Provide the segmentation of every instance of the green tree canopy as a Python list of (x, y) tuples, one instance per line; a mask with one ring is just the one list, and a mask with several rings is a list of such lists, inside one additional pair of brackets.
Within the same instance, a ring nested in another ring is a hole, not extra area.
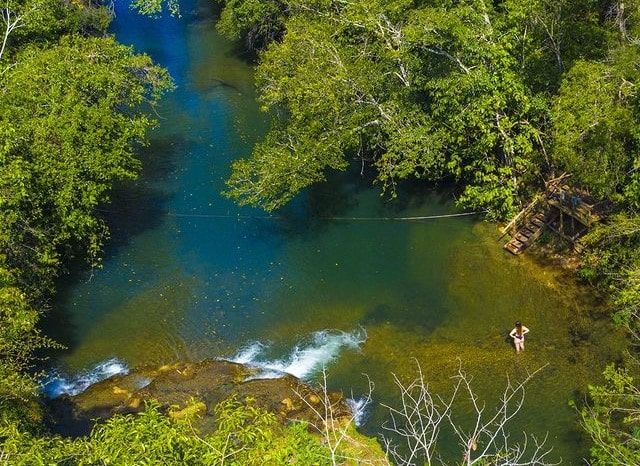
[(638, 88), (640, 73), (640, 52), (636, 46), (625, 46), (614, 50), (607, 62), (577, 61), (563, 78), (559, 93), (555, 99), (553, 111), (553, 152), (555, 165), (573, 174), (576, 181), (589, 188), (597, 195), (627, 202), (636, 207), (640, 207), (640, 179), (638, 173), (639, 168), (640, 116), (638, 112)]
[(0, 251), (6, 255), (9, 266), (20, 269), (21, 276), (30, 280), (48, 279), (59, 264), (61, 249), (81, 244), (90, 257), (96, 257), (107, 231), (95, 212), (99, 204), (107, 200), (113, 181), (135, 177), (140, 165), (134, 155), (134, 147), (143, 142), (146, 131), (153, 123), (146, 113), (139, 112), (145, 105), (152, 104), (171, 86), (165, 71), (153, 65), (148, 57), (134, 54), (131, 49), (118, 44), (112, 38), (85, 38), (69, 36), (62, 39), (59, 43), (44, 49), (37, 45), (29, 46), (15, 55), (16, 64), (2, 76), (3, 98), (0, 104), (0, 132), (3, 141), (0, 152)]
[(38, 421), (37, 386), (31, 367), (33, 351), (53, 343), (39, 335), (37, 324), (43, 305), (51, 295), (53, 279), (61, 268), (63, 259), (77, 253), (95, 262), (107, 230), (95, 209), (107, 200), (114, 181), (135, 177), (140, 166), (133, 151), (144, 142), (146, 132), (155, 122), (145, 113), (172, 85), (167, 73), (153, 64), (149, 57), (137, 54), (104, 34), (110, 19), (109, 11), (91, 1), (41, 0), (9, 0), (0, 5), (0, 242), (0, 425), (27, 420)]
[[(576, 141), (581, 133), (574, 123), (581, 113), (593, 112), (597, 104), (575, 92), (581, 81), (595, 77), (583, 68), (592, 59), (606, 80), (611, 80), (609, 68), (616, 68), (617, 83), (632, 82), (633, 70), (617, 69), (624, 59), (609, 61), (616, 42), (625, 34), (614, 14), (617, 2), (565, 0), (559, 2), (512, 0), (497, 3), (479, 0), (413, 2), (402, 0), (385, 0), (348, 2), (303, 0), (234, 0), (226, 2), (218, 27), (230, 38), (257, 37), (270, 42), (258, 63), (258, 84), (263, 108), (274, 116), (273, 128), (248, 158), (235, 163), (227, 194), (242, 203), (277, 209), (310, 184), (323, 180), (328, 170), (343, 170), (355, 158), (374, 165), (382, 190), (393, 195), (398, 181), (407, 178), (434, 180), (451, 177), (467, 187), (459, 200), (462, 205), (489, 208), (493, 216), (504, 216), (514, 211), (523, 195), (543, 176), (558, 168), (577, 171), (576, 178), (589, 188), (598, 189), (589, 169), (602, 161), (586, 156), (587, 162), (573, 163), (569, 151), (582, 151)], [(617, 106), (608, 112), (619, 128), (603, 129), (617, 141), (610, 147), (628, 148), (635, 130), (629, 124), (635, 116)], [(632, 20), (627, 6), (624, 30), (630, 32)], [(597, 90), (600, 95), (620, 89), (614, 85)], [(593, 148), (604, 141), (593, 132)]]
[(150, 404), (141, 415), (116, 416), (94, 429), (89, 437), (83, 437), (73, 440), (56, 437), (40, 437), (19, 430), (14, 426), (0, 427), (0, 455), (11, 464), (59, 464), (82, 465), (110, 464), (123, 465), (153, 464), (174, 465), (266, 465), (297, 464), (318, 466), (331, 464), (329, 452), (303, 423), (294, 423), (284, 427), (273, 415), (248, 403), (241, 403), (233, 398), (216, 405), (216, 429), (212, 434), (202, 435), (192, 427), (193, 416), (174, 422), (156, 405)]
[(173, 15), (179, 15), (180, 11), (179, 0), (131, 0), (131, 6), (137, 10), (142, 14), (152, 16), (158, 15), (166, 11)]

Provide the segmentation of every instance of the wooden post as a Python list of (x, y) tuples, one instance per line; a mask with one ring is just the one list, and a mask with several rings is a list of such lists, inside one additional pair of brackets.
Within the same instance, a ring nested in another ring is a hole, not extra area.
[(540, 200), (540, 196), (536, 194), (533, 199), (531, 203), (521, 210), (503, 229), (500, 238), (501, 239), (506, 235), (512, 230), (517, 230), (517, 222), (522, 219), (525, 219), (526, 214), (537, 205)]
[(571, 217), (571, 236), (572, 238), (575, 234), (575, 219), (572, 215)]

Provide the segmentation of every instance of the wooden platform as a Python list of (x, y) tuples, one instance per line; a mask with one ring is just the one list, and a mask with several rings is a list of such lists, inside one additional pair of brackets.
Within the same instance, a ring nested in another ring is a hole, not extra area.
[(518, 255), (525, 251), (542, 234), (546, 226), (546, 215), (542, 212), (537, 212), (528, 218), (512, 237), (511, 240), (504, 245), (504, 249), (505, 249), (515, 255)]
[(561, 186), (553, 186), (549, 191), (547, 198), (548, 204), (580, 222), (588, 228), (592, 226), (600, 220), (600, 216), (594, 209), (595, 206), (585, 201), (582, 195), (566, 185)]
[(600, 221), (607, 212), (607, 200), (596, 199), (587, 192), (578, 188), (570, 186), (564, 182), (572, 175), (564, 173), (559, 176), (545, 182), (545, 191), (535, 195), (530, 203), (519, 212), (502, 230), (501, 238), (507, 235), (511, 235), (511, 240), (503, 246), (506, 250), (515, 255), (521, 254), (537, 240), (546, 228), (551, 232), (566, 241), (575, 249), (580, 248), (579, 239), (586, 234), (593, 225)]

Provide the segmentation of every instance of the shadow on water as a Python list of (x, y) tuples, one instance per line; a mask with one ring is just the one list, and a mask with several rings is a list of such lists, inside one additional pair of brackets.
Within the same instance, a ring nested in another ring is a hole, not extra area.
[(452, 206), (453, 201), (458, 193), (459, 189), (452, 181), (429, 182), (425, 187), (425, 180), (410, 179), (400, 182), (397, 189), (397, 198), (388, 203), (389, 207), (394, 213), (400, 213), (409, 211), (427, 204), (440, 207), (440, 209), (450, 211)]
[[(443, 218), (418, 221), (396, 221), (389, 217), (436, 216), (458, 212), (451, 203), (457, 192), (446, 182), (429, 191), (424, 181), (399, 183), (396, 199), (380, 195), (381, 186), (372, 183), (372, 173), (356, 162), (345, 172), (327, 174), (328, 180), (309, 189), (272, 217), (258, 210), (238, 207), (216, 194), (223, 190), (231, 161), (246, 155), (267, 125), (253, 101), (252, 69), (233, 57), (233, 46), (221, 40), (211, 23), (206, 1), (186, 0), (185, 20), (167, 19), (157, 22), (138, 18), (121, 5), (114, 27), (119, 39), (149, 53), (175, 76), (178, 88), (163, 104), (167, 114), (151, 147), (142, 152), (144, 171), (139, 181), (120, 185), (105, 216), (113, 234), (105, 253), (104, 267), (87, 283), (90, 274), (85, 265), (78, 265), (61, 282), (59, 298), (49, 320), (51, 334), (73, 349), (59, 358), (58, 364), (71, 373), (83, 371), (108, 358), (119, 357), (130, 366), (233, 354), (250, 342), (273, 342), (273, 359), (289, 358), (290, 351), (321, 331), (331, 329), (347, 333), (364, 326), (367, 336), (359, 350), (337, 351), (330, 369), (330, 383), (346, 392), (363, 393), (363, 371), (376, 383), (376, 401), (392, 402), (397, 395), (390, 373), (405, 379), (414, 376), (418, 360), (434, 388), (447, 390), (461, 360), (474, 379), (482, 398), (492, 401), (503, 388), (505, 375), (552, 364), (531, 387), (529, 402), (517, 426), (517, 431), (551, 432), (550, 442), (558, 446), (558, 455), (573, 460), (585, 451), (574, 439), (575, 413), (566, 406), (575, 388), (585, 388), (617, 353), (613, 332), (604, 324), (600, 330), (589, 324), (576, 329), (575, 315), (586, 315), (592, 304), (579, 302), (545, 270), (530, 266), (526, 257), (515, 258), (504, 255), (494, 225), (478, 222), (476, 217)], [(528, 352), (518, 359), (503, 337), (517, 318), (532, 329)], [(374, 432), (388, 413), (373, 408), (366, 428)]]
[(424, 286), (418, 282), (412, 283), (410, 281), (406, 283), (406, 288), (399, 301), (393, 304), (382, 302), (365, 309), (359, 325), (366, 328), (384, 325), (392, 325), (399, 330), (417, 332), (426, 337), (446, 322), (449, 317), (446, 307), (442, 305), (442, 296), (430, 290), (425, 290)]
[(352, 176), (351, 170), (347, 172), (334, 172), (329, 174), (325, 183), (314, 185), (304, 193), (300, 195), (289, 205), (277, 212), (280, 218), (277, 224), (278, 232), (289, 239), (296, 237), (301, 238), (322, 235), (325, 229), (334, 222), (333, 218), (343, 216), (348, 212), (354, 211), (358, 205), (358, 199), (355, 194), (364, 190), (365, 183)]
[(166, 204), (170, 199), (172, 193), (160, 184), (170, 176), (177, 168), (180, 155), (186, 153), (189, 148), (186, 139), (172, 135), (154, 139), (152, 143), (140, 156), (142, 167), (141, 173), (137, 180), (122, 183), (114, 189), (110, 204), (103, 209), (103, 217), (110, 230), (110, 237), (104, 249), (103, 257), (107, 259), (128, 246), (133, 238), (149, 230), (159, 227), (165, 219)]
[(327, 227), (334, 223), (336, 217), (343, 217), (349, 212), (356, 210), (359, 202), (357, 194), (371, 190), (371, 177), (361, 177), (354, 164), (347, 171), (341, 172), (335, 171), (327, 173), (327, 178), (325, 182), (312, 185), (295, 199), (272, 214), (276, 222), (270, 223), (260, 222), (261, 235), (270, 236), (280, 236), (287, 240), (309, 238), (321, 236)]
[(434, 321), (431, 317), (437, 317), (437, 315), (431, 315), (428, 323), (414, 318), (415, 314), (409, 313), (404, 309), (400, 309), (394, 306), (387, 304), (378, 304), (373, 306), (370, 310), (365, 310), (365, 314), (361, 321), (361, 326), (365, 328), (370, 326), (374, 326), (393, 323), (396, 327), (403, 327), (407, 329), (415, 329), (417, 326), (421, 331), (426, 333), (431, 331), (437, 327), (438, 323)]
[[(171, 194), (156, 183), (165, 180), (176, 168), (179, 155), (185, 153), (188, 147), (184, 138), (173, 136), (155, 138), (150, 146), (140, 153), (142, 168), (137, 180), (122, 182), (115, 186), (111, 196), (111, 202), (100, 208), (100, 212), (109, 229), (109, 237), (103, 249), (101, 261), (107, 261), (129, 246), (133, 238), (159, 227), (165, 219), (165, 206)], [(84, 259), (77, 258), (70, 261), (67, 271), (59, 279), (56, 285), (57, 293), (51, 309), (45, 314), (42, 324), (45, 333), (65, 348), (45, 352), (44, 356), (54, 359), (62, 353), (73, 350), (78, 343), (76, 329), (72, 319), (71, 304), (78, 284), (91, 281), (95, 272)]]
[[(197, 6), (189, 11), (190, 19), (201, 22), (216, 23), (219, 19), (223, 6), (222, 2), (207, 0), (197, 0)], [(258, 61), (260, 53), (260, 49), (250, 49), (245, 40), (238, 40), (227, 44), (229, 55), (235, 59), (239, 59), (249, 65), (254, 66)]]
[[(274, 232), (293, 238), (322, 236), (326, 230), (337, 222), (342, 222), (356, 218), (366, 218), (403, 216), (426, 205), (434, 206), (448, 212), (451, 210), (451, 200), (456, 192), (456, 188), (452, 183), (430, 184), (426, 186), (424, 180), (406, 180), (398, 182), (395, 197), (389, 192), (383, 192), (375, 180), (375, 172), (369, 168), (362, 170), (359, 163), (353, 162), (346, 171), (332, 171), (327, 173), (325, 182), (314, 184), (292, 202), (277, 212), (278, 221)], [(363, 196), (373, 191), (377, 194), (375, 205), (360, 206)]]

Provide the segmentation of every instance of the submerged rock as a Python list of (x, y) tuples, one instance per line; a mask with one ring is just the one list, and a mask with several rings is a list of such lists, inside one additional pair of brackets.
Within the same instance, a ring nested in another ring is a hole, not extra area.
[(289, 420), (304, 420), (315, 426), (322, 424), (321, 413), (325, 412), (323, 404), (325, 400), (332, 405), (334, 419), (349, 418), (352, 413), (343, 396), (338, 393), (331, 393), (326, 396), (291, 375), (284, 375), (280, 378), (260, 379), (257, 369), (229, 361), (209, 359), (198, 363), (178, 363), (155, 368), (145, 367), (127, 374), (114, 376), (90, 386), (86, 391), (74, 396), (63, 396), (50, 402), (50, 416), (53, 429), (64, 435), (76, 436), (87, 434), (94, 423), (117, 414), (135, 413), (144, 410), (146, 401), (156, 400), (172, 418), (177, 419), (193, 413), (199, 415), (198, 426), (204, 434), (215, 429), (214, 406), (233, 395), (240, 400), (252, 399), (255, 405), (278, 416), (283, 423)]

